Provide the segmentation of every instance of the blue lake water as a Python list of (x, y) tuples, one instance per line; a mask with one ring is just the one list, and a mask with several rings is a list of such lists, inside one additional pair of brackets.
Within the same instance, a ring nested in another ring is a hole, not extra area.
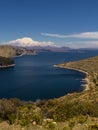
[(82, 74), (73, 70), (70, 70), (53, 67), (54, 64), (71, 61), (75, 61), (98, 55), (98, 51), (85, 51), (81, 52), (68, 52), (64, 53), (50, 52), (42, 52), (35, 56), (26, 56), (18, 57), (14, 58), (16, 66), (12, 68), (2, 69), (0, 71), (0, 98), (13, 98), (15, 97), (24, 100), (32, 100), (34, 101), (38, 99), (45, 99), (56, 98), (72, 92), (78, 91), (82, 91), (83, 89), (82, 85), (81, 87), (82, 82), (81, 82), (84, 77), (85, 77), (84, 74)]

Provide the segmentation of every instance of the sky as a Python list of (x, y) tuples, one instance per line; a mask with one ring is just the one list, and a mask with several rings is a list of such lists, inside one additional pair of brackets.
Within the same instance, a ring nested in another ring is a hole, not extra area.
[(74, 48), (98, 48), (98, 0), (0, 0), (0, 44), (14, 43), (18, 44), (19, 43), (32, 45), (30, 44), (39, 45), (45, 45), (64, 46)]

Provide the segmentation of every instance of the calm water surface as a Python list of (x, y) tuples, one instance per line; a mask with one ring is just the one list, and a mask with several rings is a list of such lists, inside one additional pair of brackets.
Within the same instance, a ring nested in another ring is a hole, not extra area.
[(48, 52), (42, 52), (35, 56), (27, 56), (17, 57), (15, 58), (15, 62), (16, 66), (12, 68), (4, 69), (0, 70), (0, 98), (12, 98), (14, 97), (19, 98), (23, 100), (34, 100), (32, 101), (39, 99), (47, 99), (59, 97), (71, 92), (78, 91), (82, 91), (83, 89), (82, 85), (81, 87), (82, 82), (81, 82), (84, 77), (85, 77), (84, 74), (71, 70), (64, 69), (58, 68), (53, 67), (54, 64), (60, 63), (68, 61), (74, 61), (98, 55), (98, 51), (84, 51), (82, 52), (68, 52), (64, 53)]

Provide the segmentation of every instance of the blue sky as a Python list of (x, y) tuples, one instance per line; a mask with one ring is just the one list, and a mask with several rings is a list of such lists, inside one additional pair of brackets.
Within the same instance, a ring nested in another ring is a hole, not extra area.
[(26, 41), (32, 39), (32, 42), (49, 44), (49, 42), (55, 45), (60, 46), (68, 46), (74, 48), (78, 48), (83, 47), (81, 48), (88, 47), (98, 47), (98, 0), (0, 0), (0, 43), (8, 43), (12, 41), (16, 42), (18, 38), (19, 39), (18, 41), (24, 38), (27, 38)]

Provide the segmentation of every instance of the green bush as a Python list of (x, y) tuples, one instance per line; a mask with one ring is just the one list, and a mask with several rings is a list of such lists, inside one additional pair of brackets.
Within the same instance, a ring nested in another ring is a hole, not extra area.
[(0, 57), (0, 66), (4, 66), (12, 64), (14, 64), (14, 60), (10, 58)]
[(46, 126), (47, 129), (50, 130), (54, 130), (56, 126), (53, 122), (48, 122)]
[(71, 130), (75, 125), (75, 121), (74, 120), (70, 120), (69, 122), (69, 126)]
[(17, 106), (10, 100), (5, 99), (1, 99), (3, 100), (0, 100), (0, 117), (5, 120), (8, 120), (8, 115), (13, 114), (11, 113), (16, 113)]
[(68, 130), (68, 127), (65, 126), (65, 128), (64, 126), (62, 130)]
[(11, 124), (15, 123), (16, 115), (15, 113), (12, 113), (7, 115), (9, 123)]
[(32, 104), (27, 104), (27, 105), (19, 107), (18, 112), (18, 116), (19, 124), (23, 125), (24, 126), (29, 124), (35, 121), (37, 125), (38, 124), (41, 124), (42, 120), (42, 115), (39, 108)]
[[(63, 104), (58, 105), (55, 110), (54, 109), (53, 116), (54, 120), (59, 121), (63, 121), (71, 119), (69, 118), (78, 117), (80, 115), (81, 116), (82, 115), (86, 116), (85, 115), (95, 116), (93, 117), (98, 117), (98, 104), (97, 103), (93, 103), (88, 101), (86, 102), (71, 102)], [(82, 120), (81, 118), (81, 123), (82, 121), (83, 120), (85, 120), (84, 117), (80, 117), (83, 118)]]
[(89, 116), (80, 115), (78, 118), (78, 123), (82, 124), (86, 122), (88, 117)]
[(91, 124), (88, 126), (88, 130), (98, 130), (98, 124)]
[(37, 124), (41, 124), (42, 122), (42, 115), (40, 114), (35, 114), (31, 116), (32, 120), (33, 122), (34, 120)]

